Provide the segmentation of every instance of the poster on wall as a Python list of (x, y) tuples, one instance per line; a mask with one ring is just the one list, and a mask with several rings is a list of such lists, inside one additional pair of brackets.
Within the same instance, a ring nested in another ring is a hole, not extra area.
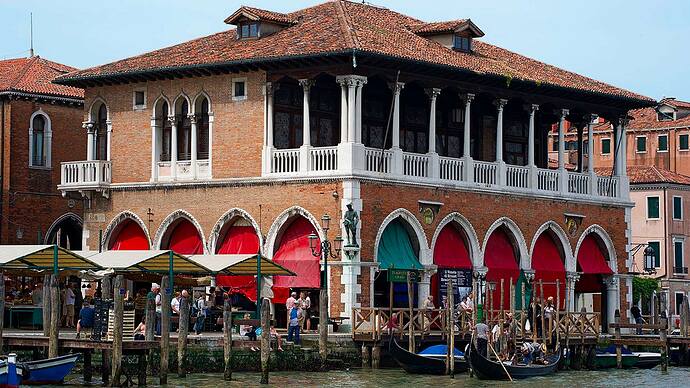
[(454, 300), (456, 304), (460, 303), (464, 297), (468, 295), (472, 290), (472, 271), (469, 269), (438, 269), (439, 281), (439, 301), (443, 301), (443, 297), (447, 295), (448, 281), (453, 280), (453, 286)]

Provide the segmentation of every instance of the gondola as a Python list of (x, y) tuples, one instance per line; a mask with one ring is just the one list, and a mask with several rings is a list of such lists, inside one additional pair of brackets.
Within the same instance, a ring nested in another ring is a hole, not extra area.
[[(402, 368), (407, 372), (413, 374), (420, 374), (443, 375), (446, 373), (445, 355), (430, 353), (425, 355), (412, 353), (400, 346), (394, 338), (391, 338), (389, 345), (389, 351), (391, 355)], [(461, 373), (468, 370), (468, 364), (464, 356), (456, 348), (455, 359), (455, 364), (454, 373)]]
[(470, 341), (470, 345), (468, 355), (468, 361), (472, 370), (480, 379), (489, 380), (508, 380), (509, 378), (506, 374), (506, 370), (513, 379), (520, 379), (532, 377), (549, 375), (555, 373), (561, 358), (560, 346), (555, 353), (546, 357), (547, 365), (538, 365), (534, 364), (526, 365), (513, 365), (504, 363), (505, 369), (497, 362), (487, 359), (478, 352), (475, 346), (474, 341)]

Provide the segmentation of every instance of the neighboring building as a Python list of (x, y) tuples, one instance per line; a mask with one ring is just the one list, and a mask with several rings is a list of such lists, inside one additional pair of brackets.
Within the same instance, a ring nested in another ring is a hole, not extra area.
[(53, 84), (52, 79), (77, 69), (49, 61), (38, 56), (0, 61), (0, 145), (0, 244), (21, 244), (52, 243), (60, 236), (59, 245), (76, 249), (82, 248), (82, 201), (64, 198), (56, 188), (61, 176), (60, 163), (84, 153), (86, 140), (80, 130), (83, 112), (83, 90), (79, 88)]
[[(690, 262), (690, 206), (690, 177), (653, 166), (629, 166), (628, 171), (631, 199), (635, 204), (632, 213), (632, 250), (637, 252), (633, 256), (637, 273), (644, 270), (644, 249), (647, 244), (656, 251), (655, 261), (656, 273), (651, 276), (660, 280), (661, 289), (667, 293), (668, 310), (671, 315), (678, 315), (683, 295), (690, 298), (690, 278), (687, 273)], [(601, 173), (606, 173), (605, 169), (597, 170)]]
[[(64, 165), (61, 192), (87, 197), (84, 248), (122, 249), (171, 248), (183, 254), (261, 252), (296, 272), (298, 277), (273, 279), (274, 301), (278, 310), (289, 288), (313, 290), (320, 286), (318, 258), (313, 257), (308, 244), (309, 233), (327, 237), (318, 220), (325, 212), (333, 216), (329, 238), (345, 233), (340, 221), (350, 202), (361, 215), (357, 236), (360, 249), (350, 249), (329, 263), (330, 314), (352, 318), (353, 308), (388, 306), (388, 269), (423, 269), (416, 300), (440, 293), (439, 271), (473, 271), (494, 283), (514, 281), (528, 273), (546, 281), (546, 294), (555, 295), (555, 279), (561, 282), (560, 296), (573, 302), (575, 294), (599, 294), (605, 323), (619, 307), (625, 316), (632, 296), (628, 254), (630, 205), (625, 169), (612, 176), (567, 172), (565, 151), (556, 154), (560, 169), (548, 169), (547, 137), (552, 124), (593, 114), (616, 121), (630, 110), (654, 105), (654, 100), (516, 54), (479, 40), (484, 34), (470, 19), (428, 23), (379, 7), (347, 1), (333, 1), (287, 14), (243, 6), (225, 20), (233, 29), (142, 55), (62, 76), (57, 83), (86, 89), (85, 127), (89, 145), (85, 160)], [(407, 305), (405, 286), (395, 288), (395, 305)], [(97, 174), (79, 175), (85, 168)]]

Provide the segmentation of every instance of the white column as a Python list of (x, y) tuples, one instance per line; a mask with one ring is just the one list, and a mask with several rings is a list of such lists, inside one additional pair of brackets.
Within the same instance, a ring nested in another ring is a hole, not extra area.
[(213, 175), (212, 176), (213, 166), (213, 128), (214, 116), (213, 112), (209, 112), (208, 123), (208, 179), (212, 179)]
[(599, 117), (595, 114), (585, 115), (585, 120), (588, 124), (587, 125), (587, 135), (588, 143), (587, 147), (588, 161), (588, 167), (587, 171), (589, 175), (589, 186), (588, 190), (590, 195), (597, 195), (597, 184), (596, 180), (597, 178), (594, 169), (594, 138), (593, 129)]
[(536, 166), (535, 159), (535, 120), (536, 112), (539, 108), (539, 105), (535, 104), (531, 104), (527, 106), (529, 113), (528, 138), (528, 166), (530, 174), (530, 188), (534, 189), (538, 189), (538, 170)]
[(44, 138), (45, 162), (45, 166), (49, 168), (52, 168), (52, 128), (48, 127), (44, 133)]
[(111, 150), (112, 130), (112, 123), (109, 119), (106, 122), (107, 127), (106, 148), (106, 160), (109, 161), (111, 160)]
[(303, 89), (303, 143), (300, 149), (300, 171), (305, 172), (310, 170), (310, 156), (311, 142), (310, 135), (311, 137), (310, 120), (310, 90), (313, 84), (313, 80), (305, 79), (300, 79), (299, 82)]
[[(87, 130), (87, 150), (86, 161), (90, 161), (94, 159), (94, 143), (95, 139), (94, 134), (95, 129), (94, 128), (94, 123), (90, 122), (84, 122), (81, 126)], [(31, 140), (30, 143), (31, 145)]]
[(559, 182), (559, 191), (563, 194), (567, 194), (568, 188), (568, 174), (565, 168), (565, 125), (566, 117), (570, 112), (566, 109), (562, 109), (557, 112), (559, 112), (558, 145), (558, 160)]
[(192, 172), (193, 179), (197, 179), (198, 174), (197, 163), (197, 148), (198, 150), (197, 141), (198, 137), (197, 128), (196, 116), (193, 114), (189, 114), (188, 117), (190, 121), (191, 127), (191, 156), (190, 160)]
[(177, 150), (177, 123), (176, 116), (172, 114), (172, 116), (167, 117), (171, 124), (171, 152), (170, 156), (171, 172), (171, 177), (174, 181), (176, 179), (177, 171), (177, 157), (178, 159)]
[(620, 160), (620, 185), (619, 192), (620, 198), (629, 200), (629, 179), (627, 175), (627, 139), (626, 128), (628, 120), (627, 115), (621, 117), (620, 122), (620, 137), (621, 135), (620, 152), (621, 157)]
[[(604, 279), (606, 287), (606, 291), (607, 319), (609, 323), (614, 322), (615, 316), (615, 310), (620, 309), (619, 290), (619, 280), (616, 275), (612, 275)], [(612, 331), (610, 328), (609, 330), (611, 333)]]
[(438, 153), (436, 151), (436, 101), (441, 92), (441, 88), (433, 88), (431, 89), (427, 89), (427, 93), (430, 98), (430, 109), (428, 150), (429, 160), (429, 178), (439, 178), (440, 174), (440, 161)]
[(403, 152), (400, 146), (400, 96), (401, 92), (404, 87), (404, 83), (399, 82), (395, 84), (390, 84), (394, 94), (393, 109), (391, 143), (392, 162), (391, 167), (391, 173), (395, 175), (403, 175)]
[[(264, 90), (265, 101), (264, 134), (263, 160), (262, 167), (263, 174), (271, 174), (273, 141), (273, 97), (276, 85), (271, 82), (266, 82)], [(209, 153), (210, 151), (210, 144), (209, 146)]]
[(357, 80), (356, 93), (356, 124), (355, 143), (362, 143), (362, 111), (363, 89), (364, 86), (367, 82), (367, 78), (359, 76), (355, 79)]
[(507, 177), (506, 178), (507, 171), (505, 163), (503, 159), (503, 119), (504, 107), (507, 103), (507, 99), (497, 99), (494, 103), (497, 108), (497, 117), (496, 148), (496, 163), (498, 164), (497, 171), (497, 182), (499, 186), (505, 186)]
[(345, 80), (341, 79), (337, 79), (337, 83), (341, 86), (341, 99), (340, 122), (340, 143), (344, 143), (347, 139), (348, 114), (347, 95), (347, 84)]
[(158, 125), (154, 116), (151, 120), (151, 176), (150, 181), (153, 182), (157, 181), (158, 177), (157, 176), (157, 164), (158, 160), (157, 143), (157, 139)]
[(464, 173), (465, 181), (470, 182), (474, 182), (474, 173), (473, 160), (471, 154), (471, 104), (475, 96), (473, 93), (467, 93), (464, 97), (465, 106), (464, 117), (463, 142), (463, 155), (465, 172)]
[(356, 143), (356, 107), (354, 102), (356, 98), (356, 81), (350, 77), (346, 79), (348, 91), (348, 132), (347, 143)]
[(580, 275), (576, 272), (566, 272), (566, 304), (565, 309), (566, 307), (566, 312), (574, 312), (575, 306), (575, 284), (579, 279)]

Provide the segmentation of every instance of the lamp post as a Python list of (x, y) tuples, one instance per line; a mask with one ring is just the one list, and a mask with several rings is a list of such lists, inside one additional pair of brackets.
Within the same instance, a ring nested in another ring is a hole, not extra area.
[(656, 268), (655, 263), (656, 253), (654, 249), (649, 245), (647, 245), (643, 253), (644, 257), (644, 270), (646, 273), (651, 275), (656, 273)]
[(317, 244), (318, 236), (312, 232), (309, 236), (309, 243), (312, 255), (323, 260), (323, 265), (321, 275), (319, 303), (319, 354), (323, 365), (325, 365), (327, 354), (327, 345), (328, 324), (329, 320), (328, 313), (328, 291), (327, 287), (328, 283), (328, 257), (335, 259), (339, 257), (342, 247), (342, 238), (339, 234), (334, 240), (332, 245), (328, 238), (328, 233), (331, 218), (328, 214), (324, 214), (321, 219), (321, 226), (324, 232), (324, 240)]

